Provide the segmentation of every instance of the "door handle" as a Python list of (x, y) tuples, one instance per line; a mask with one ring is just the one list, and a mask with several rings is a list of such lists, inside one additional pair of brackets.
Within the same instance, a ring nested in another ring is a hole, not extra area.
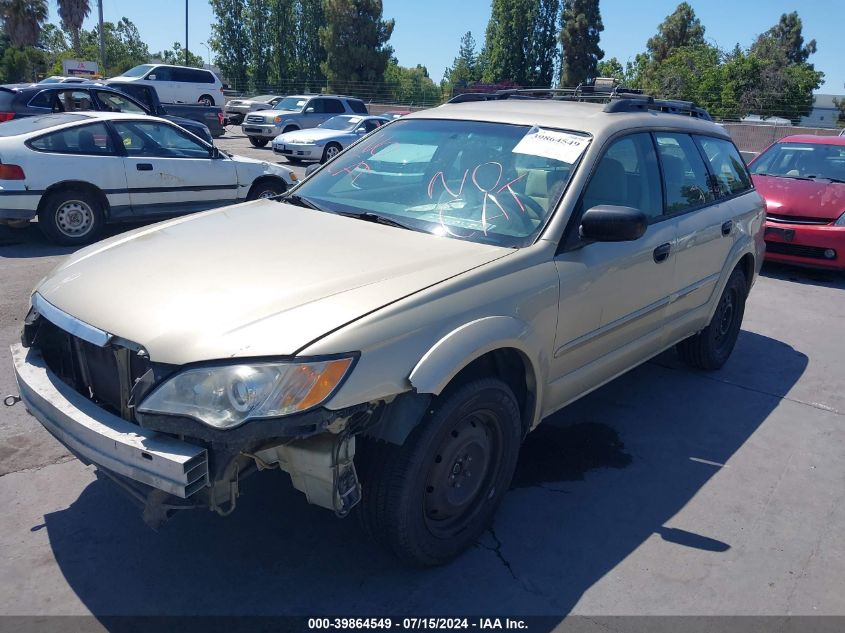
[(152, 171), (154, 166), (150, 163), (137, 163), (135, 168), (139, 171)]
[(654, 249), (653, 254), (653, 258), (656, 263), (660, 263), (666, 260), (670, 254), (671, 248), (671, 243), (666, 243), (661, 245)]
[(721, 225), (721, 232), (724, 237), (730, 235), (733, 227), (733, 220), (728, 220)]

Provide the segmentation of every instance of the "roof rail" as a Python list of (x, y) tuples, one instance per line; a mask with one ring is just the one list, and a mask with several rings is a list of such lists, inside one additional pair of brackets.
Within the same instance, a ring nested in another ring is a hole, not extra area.
[(708, 121), (713, 120), (710, 114), (704, 109), (697, 106), (692, 102), (687, 101), (654, 99), (654, 97), (644, 95), (639, 98), (624, 97), (611, 100), (602, 110), (607, 113), (632, 112), (653, 110), (667, 113), (684, 115)]

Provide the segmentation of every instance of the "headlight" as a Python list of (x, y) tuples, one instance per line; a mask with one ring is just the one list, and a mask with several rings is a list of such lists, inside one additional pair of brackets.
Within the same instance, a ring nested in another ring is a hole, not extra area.
[(843, 212), (843, 214), (834, 222), (834, 226), (843, 227), (845, 227), (845, 212)]
[(353, 357), (305, 362), (269, 362), (193, 368), (182, 371), (159, 386), (141, 404), (138, 412), (186, 416), (194, 418), (213, 427), (223, 429), (235, 427), (251, 419), (283, 416), (307, 410), (320, 404), (333, 394), (353, 365)]
[(278, 115), (274, 117), (273, 122), (277, 125), (281, 123), (283, 119), (284, 118), (280, 115)]

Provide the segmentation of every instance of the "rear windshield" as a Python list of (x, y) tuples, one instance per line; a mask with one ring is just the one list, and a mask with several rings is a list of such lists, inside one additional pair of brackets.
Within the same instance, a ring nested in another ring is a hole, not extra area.
[(85, 120), (90, 118), (82, 115), (66, 114), (50, 114), (48, 115), (29, 117), (11, 120), (0, 125), (0, 137), (13, 136), (25, 134), (49, 128), (57, 125)]

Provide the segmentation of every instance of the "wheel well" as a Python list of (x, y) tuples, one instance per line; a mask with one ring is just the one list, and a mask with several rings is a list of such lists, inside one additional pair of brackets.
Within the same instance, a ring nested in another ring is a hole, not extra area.
[(524, 435), (530, 431), (536, 405), (536, 378), (530, 363), (523, 353), (513, 348), (502, 348), (487, 353), (476, 359), (460, 371), (444, 389), (444, 394), (469, 381), (483, 377), (496, 377), (506, 383), (512, 390), (518, 402)]
[(736, 267), (741, 269), (745, 275), (746, 283), (748, 291), (750, 291), (754, 273), (755, 260), (752, 254), (748, 253), (743, 256)]
[(51, 185), (47, 188), (41, 198), (38, 205), (38, 212), (42, 210), (44, 204), (51, 194), (68, 189), (76, 189), (84, 191), (90, 194), (94, 197), (101, 203), (104, 215), (108, 218), (110, 215), (110, 208), (108, 200), (105, 194), (96, 186), (86, 182), (80, 181), (65, 181)]
[(288, 125), (283, 129), (283, 133), (285, 133), (298, 130), (300, 129), (298, 126), (294, 125)]
[(202, 101), (204, 98), (208, 98), (210, 100), (212, 104), (216, 104), (216, 103), (213, 96), (209, 94), (204, 94), (199, 97), (198, 101)]

